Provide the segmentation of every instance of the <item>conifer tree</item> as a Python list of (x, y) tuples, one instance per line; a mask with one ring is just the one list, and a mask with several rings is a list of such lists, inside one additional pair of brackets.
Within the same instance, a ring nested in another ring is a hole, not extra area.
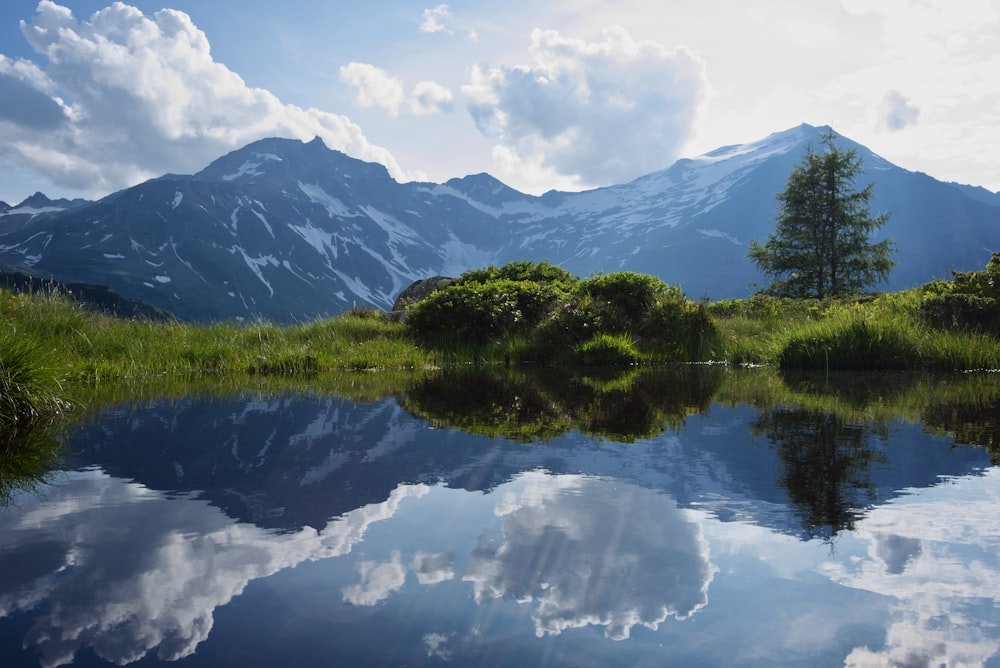
[(862, 161), (855, 150), (844, 150), (835, 145), (836, 136), (832, 130), (822, 135), (821, 141), (826, 150), (818, 152), (809, 147), (801, 162), (789, 175), (785, 190), (778, 194), (779, 206), (776, 229), (763, 245), (753, 240), (748, 256), (772, 281), (766, 291), (772, 295), (801, 298), (847, 297), (859, 294), (887, 277), (895, 263), (890, 256), (895, 250), (890, 240), (871, 243), (870, 235), (887, 222), (890, 214), (884, 213), (873, 218), (870, 214), (870, 202), (874, 195), (874, 183), (858, 190), (854, 185), (862, 169)]

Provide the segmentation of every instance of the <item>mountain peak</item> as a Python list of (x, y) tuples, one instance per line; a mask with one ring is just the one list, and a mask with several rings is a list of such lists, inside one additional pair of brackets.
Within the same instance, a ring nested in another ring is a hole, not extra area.
[(43, 193), (39, 191), (30, 196), (14, 207), (7, 210), (22, 210), (38, 212), (43, 211), (52, 211), (73, 208), (90, 202), (80, 198), (71, 200), (63, 198), (55, 200), (51, 199)]
[(315, 137), (307, 142), (295, 139), (272, 137), (258, 140), (222, 156), (193, 176), (196, 180), (244, 183), (257, 182), (263, 179), (292, 179), (293, 183), (299, 180), (312, 183), (320, 179), (328, 179), (335, 173), (345, 171), (365, 174), (376, 179), (389, 178), (388, 170), (381, 164), (362, 161), (327, 147), (321, 138)]

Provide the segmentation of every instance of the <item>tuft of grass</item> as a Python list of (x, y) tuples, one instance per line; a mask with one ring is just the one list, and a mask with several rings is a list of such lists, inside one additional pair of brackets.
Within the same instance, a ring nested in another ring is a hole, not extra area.
[(641, 361), (641, 354), (635, 349), (635, 344), (630, 335), (624, 334), (612, 334), (602, 333), (576, 346), (569, 355), (569, 361), (585, 366), (622, 366), (635, 364)]
[(62, 398), (62, 387), (57, 377), (51, 372), (46, 355), (37, 342), (27, 338), (9, 334), (0, 338), (0, 429), (7, 430), (15, 426), (50, 421), (66, 413), (71, 406), (70, 402)]

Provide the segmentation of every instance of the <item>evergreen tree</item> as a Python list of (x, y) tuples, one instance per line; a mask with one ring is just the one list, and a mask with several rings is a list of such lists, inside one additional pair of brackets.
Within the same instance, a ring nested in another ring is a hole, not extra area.
[(874, 183), (859, 190), (855, 188), (855, 180), (862, 170), (862, 161), (854, 150), (842, 150), (835, 144), (836, 136), (831, 129), (820, 138), (826, 151), (816, 152), (810, 147), (800, 164), (789, 175), (785, 190), (777, 195), (780, 202), (776, 230), (763, 245), (753, 240), (748, 257), (773, 280), (767, 291), (775, 296), (824, 298), (856, 295), (888, 276), (895, 263), (890, 257), (894, 249), (890, 239), (875, 243), (868, 241), (871, 233), (886, 223), (889, 217), (887, 213), (871, 218), (868, 207), (874, 194)]

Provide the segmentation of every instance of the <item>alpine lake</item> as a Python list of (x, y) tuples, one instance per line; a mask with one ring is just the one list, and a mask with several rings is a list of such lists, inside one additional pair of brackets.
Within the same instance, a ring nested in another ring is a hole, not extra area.
[(1000, 373), (785, 375), (774, 369), (705, 366), (590, 370), (566, 377), (548, 368), (466, 368), (396, 374), (385, 384), (372, 373), (272, 387), (211, 387), (105, 402), (65, 430), (39, 439), (55, 453), (32, 480), (8, 477), (0, 511), (0, 666), (386, 666), (1000, 666)]

